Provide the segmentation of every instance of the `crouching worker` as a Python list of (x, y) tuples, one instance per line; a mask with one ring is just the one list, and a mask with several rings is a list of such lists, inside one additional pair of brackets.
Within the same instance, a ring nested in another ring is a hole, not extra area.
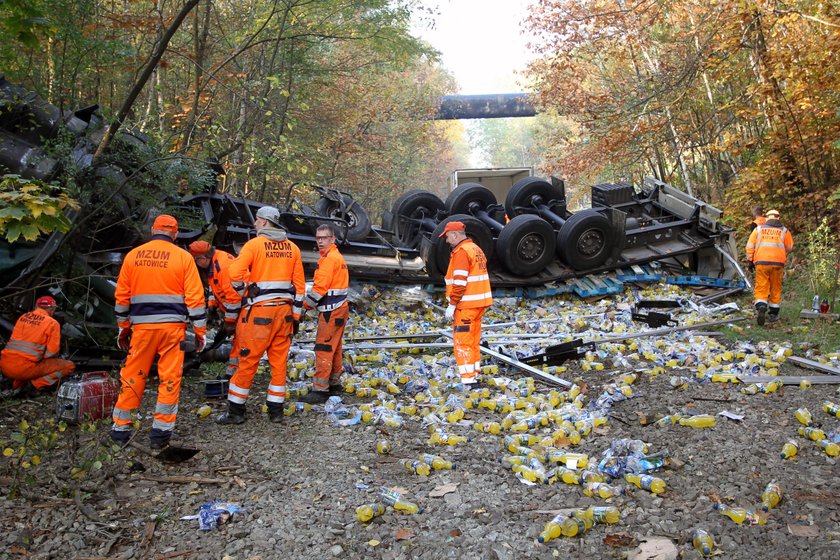
[(304, 300), (304, 308), (318, 310), (318, 322), (315, 346), (315, 373), (312, 386), (313, 390), (298, 400), (306, 403), (319, 404), (326, 402), (329, 395), (340, 392), (340, 377), (343, 370), (342, 347), (342, 339), (349, 315), (349, 306), (347, 302), (349, 279), (347, 266), (335, 243), (335, 229), (330, 225), (320, 225), (316, 231), (316, 241), (321, 255), (314, 274), (313, 285)]
[(6, 377), (14, 380), (13, 388), (22, 389), (22, 394), (33, 395), (40, 391), (54, 387), (61, 378), (69, 376), (75, 369), (75, 364), (71, 361), (57, 358), (60, 348), (60, 325), (53, 317), (57, 306), (55, 299), (49, 296), (43, 296), (37, 299), (35, 309), (22, 315), (15, 324), (10, 340), (0, 354), (0, 369)]

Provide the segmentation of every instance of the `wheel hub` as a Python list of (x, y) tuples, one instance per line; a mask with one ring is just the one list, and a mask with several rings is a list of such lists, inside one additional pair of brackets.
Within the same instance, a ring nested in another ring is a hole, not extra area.
[(582, 255), (589, 257), (596, 255), (603, 249), (605, 242), (604, 236), (601, 231), (595, 229), (591, 229), (584, 232), (579, 238), (577, 244), (578, 252)]
[(534, 234), (530, 234), (523, 237), (517, 245), (517, 254), (524, 260), (533, 261), (539, 258), (545, 252), (545, 241), (542, 236)]

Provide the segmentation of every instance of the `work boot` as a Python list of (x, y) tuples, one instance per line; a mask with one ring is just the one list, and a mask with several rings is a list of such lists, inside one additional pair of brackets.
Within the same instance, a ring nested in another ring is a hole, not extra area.
[(276, 424), (280, 424), (284, 422), (284, 403), (268, 403), (268, 416), (270, 422)]
[(313, 390), (298, 399), (298, 402), (301, 402), (315, 405), (320, 404), (324, 404), (328, 399), (330, 395), (328, 391), (317, 391)]
[(239, 404), (228, 401), (228, 411), (224, 413), (217, 418), (216, 423), (223, 425), (238, 425), (245, 422), (245, 407), (243, 404)]
[(756, 317), (756, 321), (759, 326), (763, 326), (765, 323), (765, 316), (767, 309), (767, 305), (764, 303), (759, 303), (755, 305), (757, 314)]
[(38, 397), (42, 393), (31, 384), (32, 383), (27, 382), (23, 387), (19, 388), (14, 395), (14, 399), (30, 399)]
[(339, 395), (343, 393), (344, 391), (343, 386), (340, 384), (330, 384), (328, 390), (328, 392), (330, 396), (335, 395)]
[(771, 323), (777, 322), (779, 319), (779, 308), (770, 308), (767, 316), (767, 320)]
[(150, 439), (149, 448), (155, 450), (162, 449), (169, 445), (169, 441), (173, 432), (169, 431), (163, 430), (157, 428), (153, 428), (150, 432)]
[(122, 447), (128, 444), (129, 440), (131, 439), (132, 433), (130, 430), (116, 430), (112, 428), (109, 434), (113, 442)]

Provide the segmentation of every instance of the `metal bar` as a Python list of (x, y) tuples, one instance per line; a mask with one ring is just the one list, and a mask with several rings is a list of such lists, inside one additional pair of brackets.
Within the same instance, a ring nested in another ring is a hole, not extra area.
[(828, 375), (824, 376), (756, 376), (744, 375), (737, 378), (744, 383), (764, 383), (772, 381), (778, 381), (785, 385), (799, 385), (801, 381), (805, 380), (815, 384), (840, 384), (840, 377)]
[(737, 261), (728, 253), (722, 249), (719, 245), (715, 244), (716, 250), (728, 260), (735, 268), (744, 280), (748, 287), (748, 288), (753, 289), (753, 287), (749, 279)]
[(616, 337), (607, 337), (590, 341), (595, 344), (605, 343), (636, 338), (640, 338), (648, 336), (665, 335), (674, 332), (693, 330), (719, 325), (744, 321), (748, 318), (745, 317), (739, 317), (741, 318), (726, 319), (686, 326), (674, 327), (667, 327)]
[(831, 374), (836, 376), (840, 376), (840, 368), (836, 368), (822, 363), (794, 356), (785, 358), (790, 362), (801, 367), (812, 369)]

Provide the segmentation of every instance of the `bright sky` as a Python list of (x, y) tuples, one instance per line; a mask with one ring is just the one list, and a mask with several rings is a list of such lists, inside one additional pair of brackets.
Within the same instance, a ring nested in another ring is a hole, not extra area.
[(423, 22), (416, 22), (413, 30), (442, 53), (443, 64), (457, 79), (461, 94), (475, 94), (508, 93), (521, 91), (522, 87), (517, 85), (516, 71), (524, 70), (527, 62), (533, 58), (526, 46), (528, 38), (521, 33), (521, 23), (532, 0), (421, 0), (424, 5), (438, 12), (433, 29), (423, 26)]

